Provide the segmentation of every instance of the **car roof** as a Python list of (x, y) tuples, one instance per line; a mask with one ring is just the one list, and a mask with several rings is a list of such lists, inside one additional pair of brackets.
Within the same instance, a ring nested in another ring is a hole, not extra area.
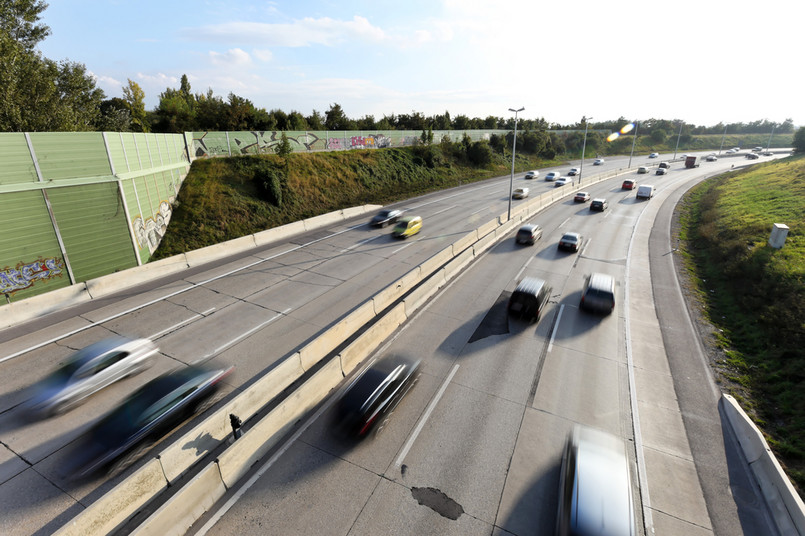
[(514, 291), (516, 293), (524, 293), (532, 295), (536, 295), (542, 287), (546, 285), (546, 281), (539, 278), (533, 277), (524, 277), (517, 285)]
[(575, 238), (577, 239), (581, 237), (580, 233), (576, 232), (568, 232), (564, 234), (562, 238)]
[(525, 224), (521, 226), (519, 230), (523, 230), (532, 231), (539, 228), (539, 226), (534, 224)]

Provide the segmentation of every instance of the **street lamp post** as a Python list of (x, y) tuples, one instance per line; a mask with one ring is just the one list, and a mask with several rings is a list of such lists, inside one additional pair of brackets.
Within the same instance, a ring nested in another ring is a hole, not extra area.
[(585, 118), (585, 130), (583, 142), (583, 147), (580, 167), (579, 174), (579, 187), (582, 183), (583, 171), (583, 165), (585, 153), (586, 145), (586, 141), (589, 121), (593, 117)]
[(723, 146), (727, 130), (728, 125), (725, 125), (724, 133), (723, 133), (722, 137), (721, 146), (718, 154), (720, 155), (723, 148)]
[(673, 160), (677, 159), (676, 158), (677, 153), (680, 140), (681, 136), (682, 126), (683, 128), (683, 122), (680, 122), (680, 126), (679, 130), (678, 137), (675, 149)]
[(770, 146), (772, 139), (774, 130), (776, 125), (773, 125), (772, 128), (768, 143), (767, 144), (766, 152), (769, 152), (770, 150)]
[(631, 163), (637, 137), (637, 134), (639, 126), (639, 121), (635, 121), (635, 129), (632, 147), (631, 149), (629, 163), (627, 168), (631, 168)]
[(515, 113), (515, 121), (513, 141), (512, 160), (512, 164), (510, 182), (510, 186), (508, 200), (508, 214), (507, 221), (511, 219), (511, 208), (512, 202), (513, 184), (513, 180), (515, 161), (516, 142), (517, 126), (517, 114), (525, 109), (522, 107), (516, 110), (511, 108), (508, 110)]

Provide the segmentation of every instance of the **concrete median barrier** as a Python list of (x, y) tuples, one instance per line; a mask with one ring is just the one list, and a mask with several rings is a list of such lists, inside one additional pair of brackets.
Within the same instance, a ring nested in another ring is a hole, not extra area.
[(343, 380), (340, 359), (332, 359), (269, 413), (238, 439), (220, 456), (218, 461), (223, 481), (227, 487), (232, 488), (266, 452), (278, 443), (291, 426), (328, 395)]
[(307, 371), (348, 338), (375, 316), (373, 300), (369, 300), (361, 305), (302, 348), (299, 353), (302, 367)]
[(406, 320), (404, 303), (400, 303), (383, 316), (380, 320), (370, 327), (349, 345), (341, 351), (339, 355), (343, 375), (347, 376), (387, 338)]
[(475, 258), (475, 253), (473, 248), (469, 248), (454, 257), (444, 268), (444, 276), (446, 280), (450, 280), (465, 267)]
[(423, 273), (420, 267), (415, 267), (399, 279), (377, 293), (372, 299), (375, 314), (380, 314), (383, 310), (401, 297), (422, 280)]
[(0, 311), (0, 329), (4, 329), (48, 314), (64, 308), (73, 306), (90, 301), (91, 297), (84, 283), (79, 283), (43, 294), (1, 306)]
[(87, 290), (92, 299), (108, 296), (130, 287), (138, 285), (149, 281), (180, 272), (188, 268), (188, 262), (184, 253), (132, 268), (86, 281)]
[(468, 233), (453, 243), (453, 256), (458, 255), (462, 251), (468, 248), (478, 240), (477, 230), (473, 230)]
[(192, 268), (204, 264), (211, 262), (255, 248), (256, 244), (253, 235), (250, 235), (216, 244), (184, 253), (187, 260), (188, 267)]
[(499, 225), (499, 220), (495, 219), (484, 224), (477, 228), (476, 231), (479, 239), (483, 238), (487, 235), (493, 232)]
[(473, 246), (473, 251), (475, 256), (479, 255), (479, 254), (493, 246), (498, 242), (499, 236), (496, 232), (498, 228), (497, 228), (490, 233), (479, 239)]
[(805, 505), (780, 465), (760, 431), (732, 396), (724, 394), (721, 400), (722, 409), (741, 447), (781, 534), (805, 534)]
[(341, 211), (337, 211), (317, 216), (304, 220), (305, 228), (306, 231), (314, 230), (332, 225), (343, 221), (343, 217)]
[(350, 219), (359, 216), (378, 211), (382, 208), (382, 205), (362, 205), (362, 206), (346, 208), (341, 211), (343, 219)]
[[(414, 312), (432, 296), (446, 283), (445, 270), (440, 269), (407, 296), (403, 301), (405, 308), (404, 310), (406, 317), (410, 317)], [(468, 250), (471, 254), (473, 250)]]
[(297, 234), (303, 233), (305, 230), (305, 225), (303, 221), (299, 221), (262, 231), (253, 235), (256, 246), (259, 247), (275, 242), (286, 239)]
[(158, 460), (153, 459), (115, 487), (113, 491), (105, 495), (90, 505), (77, 516), (53, 534), (57, 536), (81, 536), (107, 534), (111, 533), (136, 513), (139, 509), (168, 486)]
[(143, 523), (130, 533), (136, 536), (180, 536), (186, 533), (187, 529), (206, 512), (214, 506), (215, 502), (222, 498), (227, 491), (220, 474), (217, 464), (213, 463), (206, 467), (181, 489), (181, 493), (177, 493), (167, 501)]

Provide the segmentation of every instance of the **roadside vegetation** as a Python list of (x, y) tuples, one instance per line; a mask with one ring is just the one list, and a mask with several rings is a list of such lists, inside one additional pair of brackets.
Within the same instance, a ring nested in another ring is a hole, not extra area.
[[(704, 182), (689, 192), (681, 207), (680, 247), (704, 312), (715, 331), (714, 336), (720, 351), (712, 364), (722, 388), (735, 397), (763, 431), (771, 447), (800, 491), (805, 490), (805, 328), (805, 156), (797, 156), (783, 161), (765, 163)], [(774, 249), (767, 243), (774, 223), (785, 223), (790, 229), (783, 249)]]

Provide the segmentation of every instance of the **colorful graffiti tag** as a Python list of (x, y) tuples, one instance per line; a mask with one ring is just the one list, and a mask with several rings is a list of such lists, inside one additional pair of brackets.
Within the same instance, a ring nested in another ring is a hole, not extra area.
[(165, 233), (172, 214), (172, 210), (170, 202), (162, 200), (159, 206), (159, 211), (153, 216), (143, 220), (141, 216), (137, 216), (132, 223), (135, 236), (140, 249), (147, 247), (152, 254), (153, 254)]
[(42, 258), (30, 263), (21, 262), (14, 268), (7, 267), (0, 272), (0, 293), (8, 294), (31, 287), (36, 281), (44, 281), (56, 277), (61, 277), (64, 269), (63, 261), (59, 258), (53, 258), (43, 259)]

